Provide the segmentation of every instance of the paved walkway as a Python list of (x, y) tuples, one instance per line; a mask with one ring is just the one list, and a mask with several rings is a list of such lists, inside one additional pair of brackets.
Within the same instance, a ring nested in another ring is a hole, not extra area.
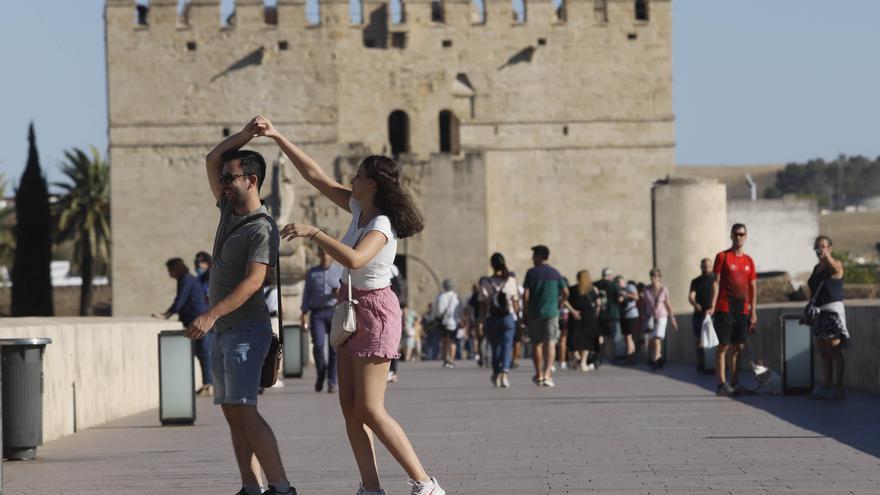
[[(605, 367), (593, 373), (559, 372), (555, 390), (532, 386), (528, 369), (515, 371), (512, 389), (492, 389), (487, 372), (468, 362), (446, 371), (433, 362), (401, 365), (401, 380), (389, 390), (388, 408), (401, 421), (430, 472), (437, 475), (450, 495), (525, 495), (606, 493), (719, 493), (880, 494), (880, 397), (851, 393), (844, 403), (814, 402), (802, 397), (757, 396), (734, 400), (714, 397), (711, 377), (697, 376), (690, 368), (669, 367), (659, 375), (637, 368)], [(82, 432), (41, 447), (36, 462), (5, 463), (6, 494), (233, 494), (237, 489), (237, 475), (226, 430), (218, 409), (200, 398), (197, 424), (191, 427), (160, 427), (156, 410)], [(357, 473), (342, 428), (342, 420), (335, 396), (313, 392), (311, 374), (301, 380), (286, 380), (287, 388), (268, 391), (260, 405), (279, 438), (288, 472), (303, 495), (355, 494)], [(403, 473), (381, 446), (378, 461), (388, 495), (408, 494)]]

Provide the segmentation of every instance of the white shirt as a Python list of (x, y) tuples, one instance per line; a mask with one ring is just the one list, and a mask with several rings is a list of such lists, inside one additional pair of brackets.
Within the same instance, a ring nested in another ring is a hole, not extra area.
[(447, 291), (438, 295), (433, 306), (433, 312), (432, 317), (435, 319), (440, 319), (443, 326), (448, 330), (456, 330), (463, 311), (463, 307), (457, 294), (453, 291)]
[(378, 231), (386, 237), (386, 242), (377, 255), (361, 268), (352, 270), (344, 269), (342, 276), (342, 282), (347, 284), (350, 270), (352, 282), (352, 288), (368, 290), (389, 287), (392, 277), (392, 267), (396, 254), (398, 238), (387, 215), (378, 215), (361, 228), (357, 227), (361, 218), (362, 206), (355, 198), (351, 197), (349, 203), (352, 214), (352, 220), (346, 233), (341, 242), (350, 247), (354, 247), (363, 236), (372, 231)]

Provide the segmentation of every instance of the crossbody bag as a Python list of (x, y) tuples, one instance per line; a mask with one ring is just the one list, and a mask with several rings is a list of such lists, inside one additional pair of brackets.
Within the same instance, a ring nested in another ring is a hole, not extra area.
[[(272, 387), (277, 381), (280, 370), (283, 350), (283, 345), (276, 333), (272, 332), (272, 336), (269, 348), (261, 370), (260, 387), (265, 388)], [(228, 232), (223, 237), (214, 251), (214, 259), (216, 260), (226, 241), (233, 233), (245, 225), (259, 219), (264, 218), (277, 228), (273, 218), (267, 214), (262, 213), (245, 218), (237, 224)], [(281, 295), (280, 258), (280, 253), (276, 256), (275, 271), (276, 293), (278, 308), (277, 317), (279, 332), (282, 328), (283, 316)]]

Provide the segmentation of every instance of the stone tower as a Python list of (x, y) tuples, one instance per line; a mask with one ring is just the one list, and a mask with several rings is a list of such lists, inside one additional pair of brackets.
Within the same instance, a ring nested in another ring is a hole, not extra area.
[[(235, 132), (252, 116), (263, 113), (338, 179), (347, 181), (364, 154), (382, 153), (398, 155), (410, 187), (428, 222), (426, 231), (400, 244), (401, 264), (409, 279), (410, 295), (419, 310), (436, 291), (438, 278), (454, 278), (462, 292), (488, 270), (488, 255), (500, 250), (520, 277), (530, 265), (530, 246), (541, 243), (551, 247), (551, 263), (571, 278), (577, 269), (610, 266), (629, 276), (644, 278), (652, 262), (650, 193), (652, 182), (673, 172), (675, 163), (671, 63), (671, 4), (669, 0), (599, 0), (525, 1), (524, 15), (516, 16), (509, 1), (406, 1), (402, 3), (320, 1), (316, 18), (308, 21), (303, 0), (282, 0), (267, 8), (261, 0), (237, 0), (233, 22), (221, 26), (219, 0), (193, 0), (182, 7), (177, 0), (154, 0), (137, 10), (134, 0), (107, 0), (106, 17), (110, 152), (113, 202), (113, 298), (115, 315), (145, 314), (162, 308), (174, 294), (162, 262), (175, 255), (190, 259), (197, 250), (210, 250), (217, 218), (205, 177), (204, 156), (228, 132)], [(310, 188), (282, 161), (277, 175), (291, 192), (281, 198), (291, 219), (302, 219), (339, 231), (349, 219)], [(294, 283), (305, 261), (289, 246), (285, 282)], [(251, 147), (273, 160), (278, 152), (269, 140), (256, 140)], [(264, 194), (284, 188), (266, 184)]]

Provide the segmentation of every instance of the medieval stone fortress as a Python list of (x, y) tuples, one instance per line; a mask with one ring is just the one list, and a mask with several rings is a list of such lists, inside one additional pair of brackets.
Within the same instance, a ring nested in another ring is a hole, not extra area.
[[(163, 260), (209, 249), (216, 221), (204, 174), (204, 153), (256, 114), (265, 114), (336, 176), (347, 181), (361, 157), (373, 153), (393, 154), (402, 162), (409, 184), (425, 214), (428, 229), (402, 247), (400, 264), (409, 279), (411, 296), (419, 303), (436, 293), (436, 279), (450, 277), (466, 285), (485, 272), (491, 252), (503, 251), (519, 274), (529, 266), (530, 245), (549, 244), (559, 268), (571, 273), (594, 259), (628, 273), (646, 273), (652, 263), (650, 184), (675, 170), (671, 64), (671, 6), (669, 1), (594, 0), (528, 1), (517, 16), (509, 1), (461, 1), (389, 3), (368, 1), (353, 10), (348, 2), (320, 1), (318, 22), (308, 21), (303, 1), (280, 0), (270, 9), (259, 0), (237, 0), (233, 19), (221, 24), (219, 0), (195, 0), (182, 7), (177, 0), (155, 0), (138, 8), (133, 0), (109, 0), (106, 9), (106, 28), (114, 245), (112, 278), (115, 315), (147, 314), (169, 291)], [(343, 224), (336, 210), (298, 178), (290, 165), (279, 161), (263, 190), (281, 222), (302, 218), (336, 230)], [(305, 264), (305, 248), (287, 249), (284, 283), (294, 283)], [(271, 159), (278, 155), (270, 143), (256, 140), (253, 147)]]

